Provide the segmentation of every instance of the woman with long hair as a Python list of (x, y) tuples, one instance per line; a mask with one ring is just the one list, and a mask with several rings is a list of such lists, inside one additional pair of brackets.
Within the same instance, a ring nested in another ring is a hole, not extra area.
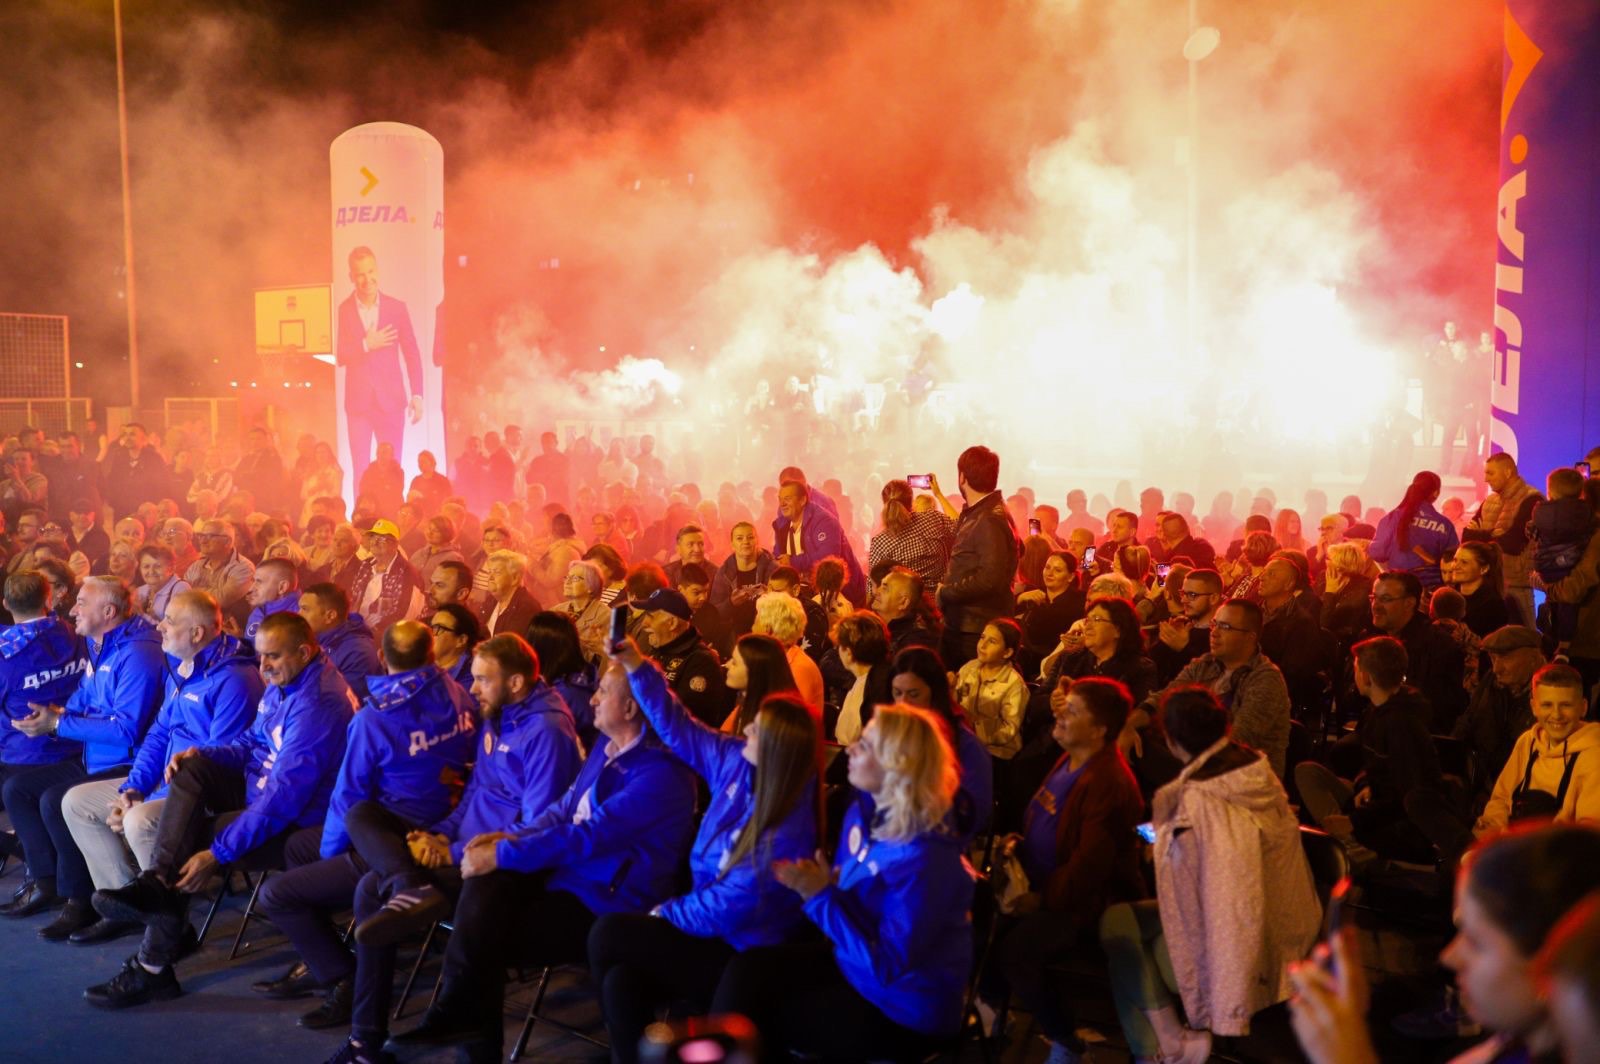
[[(945, 725), (947, 738), (955, 752), (959, 774), (959, 786), (952, 811), (952, 826), (964, 846), (987, 830), (992, 816), (994, 799), (994, 780), (993, 765), (987, 749), (968, 722), (962, 706), (954, 699), (948, 674), (938, 653), (924, 647), (911, 646), (895, 656), (890, 666), (891, 696), (894, 702), (933, 711)], [(869, 707), (863, 707), (863, 718), (867, 717)]]
[(590, 933), (588, 954), (595, 983), (600, 990), (615, 1060), (627, 1064), (638, 1059), (639, 1040), (659, 1007), (685, 1001), (707, 1012), (726, 965), (739, 951), (790, 941), (804, 921), (800, 898), (774, 879), (773, 863), (811, 858), (816, 851), (823, 821), (818, 773), (823, 749), (815, 711), (788, 694), (766, 696), (739, 737), (724, 735), (697, 721), (674, 695), (659, 667), (645, 659), (631, 639), (613, 657), (627, 670), (634, 696), (658, 737), (708, 783), (711, 798), (690, 853), (691, 891), (660, 905), (650, 914), (616, 913), (600, 917)]
[[(881, 530), (872, 536), (868, 554), (868, 571), (878, 571), (883, 564), (903, 566), (918, 574), (928, 588), (933, 589), (943, 579), (954, 540), (954, 522), (950, 517), (936, 509), (920, 511), (915, 509), (913, 489), (905, 479), (895, 479), (885, 484), (882, 490)], [(931, 490), (937, 490), (936, 481)]]
[(735, 705), (722, 727), (722, 731), (742, 736), (767, 697), (776, 694), (787, 694), (800, 699), (785, 647), (778, 640), (768, 636), (751, 633), (738, 639), (726, 667), (726, 686), (737, 695)]
[(1457, 547), (1459, 541), (1454, 525), (1433, 506), (1441, 494), (1442, 482), (1436, 473), (1425, 470), (1416, 474), (1398, 506), (1380, 520), (1368, 551), (1369, 556), (1390, 570), (1411, 572), (1428, 591), (1444, 582), (1439, 564), (1445, 552)]
[(1022, 550), (1012, 584), (1014, 595), (1041, 589), (1043, 585), (1043, 569), (1054, 548), (1053, 544), (1042, 535), (1029, 535), (1023, 541)]
[(1493, 543), (1470, 541), (1460, 545), (1454, 556), (1453, 574), (1456, 588), (1466, 600), (1467, 608), (1465, 623), (1481, 640), (1502, 626), (1512, 623), (1507, 600), (1499, 548)]
[(1274, 519), (1273, 534), (1279, 548), (1305, 551), (1308, 546), (1304, 538), (1302, 520), (1298, 512), (1290, 508), (1280, 509)]
[(1026, 591), (1017, 596), (1018, 619), (1022, 626), (1024, 638), (1018, 668), (1025, 677), (1037, 676), (1041, 661), (1057, 647), (1063, 634), (1084, 615), (1085, 597), (1078, 584), (1079, 560), (1069, 551), (1054, 551), (1045, 559), (1041, 573), (1041, 585), (1038, 589)]
[(903, 705), (882, 706), (849, 752), (849, 779), (858, 794), (845, 815), (839, 838), (837, 868), (811, 857), (778, 862), (774, 874), (803, 901), (804, 912), (822, 933), (823, 940), (747, 950), (737, 955), (724, 971), (711, 1009), (717, 1014), (738, 1013), (749, 1018), (759, 1031), (768, 1059), (782, 1059), (785, 1050), (809, 1053), (826, 1060), (920, 1059), (959, 1029), (972, 956), (971, 908), (974, 883), (962, 860), (960, 842), (945, 826), (957, 788), (958, 773), (945, 724), (931, 712)]
[(593, 714), (592, 698), (598, 685), (598, 673), (595, 661), (587, 656), (572, 616), (558, 611), (542, 611), (534, 616), (528, 626), (527, 637), (540, 663), (542, 676), (563, 697), (574, 717), (577, 732), (586, 750), (592, 749), (597, 735)]
[[(1469, 1017), (1491, 1033), (1488, 1039), (1454, 1059), (1455, 1064), (1515, 1064), (1558, 1059), (1549, 1002), (1542, 991), (1535, 961), (1552, 931), (1580, 900), (1600, 888), (1600, 833), (1587, 825), (1531, 823), (1490, 838), (1468, 854), (1457, 877), (1454, 910), (1457, 933), (1441, 954), (1440, 961), (1454, 972), (1462, 1005)], [(1290, 1003), (1292, 1024), (1301, 1047), (1311, 1064), (1376, 1064), (1381, 1058), (1365, 1022), (1369, 995), (1356, 932), (1350, 927), (1331, 941), (1327, 956), (1318, 956), (1289, 968), (1295, 994)], [(1593, 1045), (1587, 1046), (1573, 1060), (1592, 1060)]]

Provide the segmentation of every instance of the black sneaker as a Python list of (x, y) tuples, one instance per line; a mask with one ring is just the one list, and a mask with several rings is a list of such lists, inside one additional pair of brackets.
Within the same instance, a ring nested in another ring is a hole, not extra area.
[(78, 932), (100, 921), (93, 909), (86, 900), (75, 898), (69, 899), (53, 921), (38, 930), (39, 937), (47, 941), (61, 941)]
[(464, 1003), (458, 1005), (446, 999), (441, 999), (428, 1009), (417, 1026), (408, 1031), (393, 1035), (385, 1043), (384, 1050), (399, 1051), (414, 1047), (451, 1045), (481, 1040), (486, 1036), (481, 1019)]
[(325, 1064), (393, 1064), (397, 1058), (377, 1047), (367, 1045), (355, 1039), (349, 1039)]
[(290, 1000), (306, 998), (312, 995), (317, 988), (316, 981), (304, 961), (296, 961), (283, 975), (275, 979), (258, 981), (252, 984), (252, 990), (274, 1000)]
[(354, 933), (355, 940), (361, 945), (379, 947), (391, 945), (423, 934), (432, 923), (448, 914), (449, 902), (443, 892), (431, 883), (397, 892), (378, 911), (356, 926)]
[(300, 1026), (314, 1030), (328, 1029), (349, 1025), (352, 1015), (353, 981), (347, 978), (339, 981), (329, 988), (321, 1005), (301, 1016), (298, 1022)]
[(174, 999), (182, 994), (181, 988), (171, 967), (167, 966), (157, 973), (149, 973), (134, 957), (126, 962), (121, 972), (107, 983), (88, 988), (83, 995), (92, 1006), (108, 1009), (120, 1009), (154, 1001)]
[(173, 907), (173, 896), (185, 897), (162, 883), (153, 873), (147, 871), (142, 873), (126, 886), (109, 890), (96, 890), (91, 898), (94, 910), (107, 919), (133, 921), (148, 926), (153, 920), (170, 912)]

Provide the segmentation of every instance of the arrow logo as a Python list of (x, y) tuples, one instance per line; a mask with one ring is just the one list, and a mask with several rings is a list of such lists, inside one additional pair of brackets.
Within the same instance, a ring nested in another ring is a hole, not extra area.
[(367, 179), (367, 183), (359, 194), (364, 197), (368, 195), (373, 188), (379, 183), (379, 179), (367, 168), (364, 166), (360, 169), (360, 173)]

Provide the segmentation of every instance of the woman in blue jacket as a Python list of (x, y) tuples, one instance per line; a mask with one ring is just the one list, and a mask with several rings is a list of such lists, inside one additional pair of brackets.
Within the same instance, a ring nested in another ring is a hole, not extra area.
[(1414, 477), (1399, 506), (1379, 522), (1367, 555), (1390, 571), (1409, 571), (1429, 590), (1441, 585), (1440, 558), (1458, 546), (1458, 538), (1454, 525), (1433, 506), (1443, 489), (1439, 475), (1423, 470)]
[(777, 862), (775, 876), (804, 900), (804, 913), (823, 933), (824, 941), (743, 950), (727, 966), (713, 1002), (713, 1013), (741, 1013), (756, 1025), (769, 1058), (795, 1049), (827, 1061), (920, 1058), (959, 1030), (972, 955), (971, 907), (974, 881), (946, 819), (957, 788), (955, 757), (940, 720), (930, 711), (895, 704), (881, 707), (849, 752), (849, 779), (860, 793), (844, 819), (838, 851), (839, 865), (831, 869), (821, 858)]
[(951, 808), (952, 824), (963, 847), (989, 828), (994, 800), (993, 764), (987, 748), (967, 722), (962, 707), (953, 699), (947, 671), (938, 655), (925, 647), (908, 647), (895, 656), (890, 668), (891, 693), (895, 702), (933, 711), (943, 723), (956, 758), (959, 786)]
[(633, 694), (660, 740), (708, 782), (711, 797), (690, 854), (693, 889), (643, 914), (616, 913), (601, 917), (589, 936), (589, 958), (596, 986), (600, 988), (615, 1062), (636, 1062), (640, 1038), (660, 1007), (686, 1001), (706, 1012), (727, 963), (738, 951), (790, 941), (805, 922), (799, 897), (773, 878), (773, 862), (807, 858), (817, 850), (821, 817), (817, 783), (822, 739), (814, 712), (795, 698), (780, 694), (766, 698), (740, 738), (714, 730), (694, 718), (671, 690), (659, 666), (645, 660), (631, 639), (615, 657), (628, 671)]

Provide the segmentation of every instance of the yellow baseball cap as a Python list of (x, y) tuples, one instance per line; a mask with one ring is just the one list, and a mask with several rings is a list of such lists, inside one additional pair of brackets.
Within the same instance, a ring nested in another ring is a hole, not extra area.
[(388, 536), (397, 540), (401, 537), (398, 527), (391, 521), (387, 519), (379, 519), (373, 523), (369, 531), (374, 534)]

